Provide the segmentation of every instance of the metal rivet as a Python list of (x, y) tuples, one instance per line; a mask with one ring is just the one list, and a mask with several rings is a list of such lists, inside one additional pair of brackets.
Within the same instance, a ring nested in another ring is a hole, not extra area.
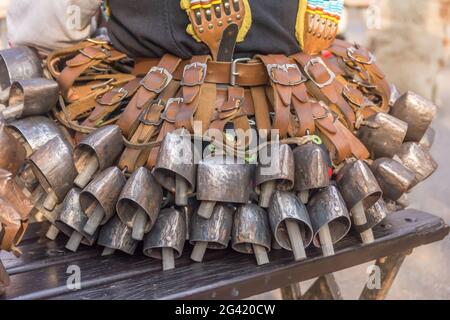
[(223, 22), (222, 21), (218, 21), (218, 26), (223, 26)]
[(202, 33), (204, 32), (204, 28), (199, 28), (199, 32)]

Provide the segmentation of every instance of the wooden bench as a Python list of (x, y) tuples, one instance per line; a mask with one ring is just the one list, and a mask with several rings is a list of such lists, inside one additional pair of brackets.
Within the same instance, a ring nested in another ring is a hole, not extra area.
[[(78, 253), (70, 253), (63, 247), (67, 240), (62, 235), (55, 242), (49, 241), (43, 237), (48, 225), (38, 224), (32, 226), (20, 248), (24, 253), (19, 259), (3, 251), (0, 256), (10, 276), (11, 284), (2, 298), (7, 299), (241, 299), (280, 288), (284, 299), (340, 299), (339, 289), (336, 284), (331, 273), (364, 263), (378, 259), (377, 263), (382, 269), (382, 286), (377, 290), (364, 290), (361, 299), (381, 299), (385, 297), (406, 255), (417, 247), (442, 240), (449, 234), (449, 228), (442, 219), (432, 215), (414, 210), (406, 210), (391, 215), (374, 230), (377, 242), (366, 246), (360, 244), (356, 235), (350, 235), (336, 246), (336, 255), (332, 257), (321, 257), (321, 251), (311, 247), (307, 251), (309, 259), (302, 262), (294, 262), (290, 252), (273, 250), (269, 255), (271, 264), (257, 268), (253, 257), (236, 253), (231, 250), (217, 251), (208, 251), (204, 263), (193, 263), (189, 258), (191, 246), (186, 244), (183, 257), (176, 261), (176, 269), (162, 273), (160, 262), (143, 256), (140, 252), (134, 257), (119, 253), (109, 257), (100, 257), (101, 248), (90, 248), (82, 246)], [(78, 265), (81, 270), (81, 290), (72, 291), (66, 286), (69, 275), (67, 271), (70, 265)], [(311, 279), (320, 277), (309, 291), (302, 296), (296, 283)]]

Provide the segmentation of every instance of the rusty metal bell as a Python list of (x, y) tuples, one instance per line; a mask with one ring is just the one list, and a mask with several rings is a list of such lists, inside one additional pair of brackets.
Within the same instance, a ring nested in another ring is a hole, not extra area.
[(126, 179), (122, 171), (117, 167), (111, 167), (94, 176), (94, 178), (85, 189), (83, 189), (80, 195), (80, 204), (82, 209), (89, 218), (83, 228), (84, 232), (90, 235), (94, 235), (99, 226), (106, 224), (116, 213), (116, 204), (121, 191), (126, 183)]
[(437, 111), (437, 106), (432, 102), (422, 97), (415, 93), (410, 91), (401, 96), (397, 101), (391, 110), (390, 114), (408, 124), (408, 131), (406, 137), (406, 141), (410, 141), (419, 142), (427, 131), (436, 115)]
[(373, 228), (382, 222), (387, 216), (390, 212), (390, 211), (387, 206), (385, 201), (381, 198), (379, 201), (375, 203), (375, 205), (368, 209), (366, 212), (367, 223), (363, 225), (354, 225), (355, 230), (359, 233), (365, 232), (365, 231)]
[(381, 158), (374, 161), (371, 168), (383, 192), (384, 198), (389, 200), (396, 201), (399, 199), (409, 190), (415, 179), (416, 174), (400, 163), (390, 158)]
[(295, 167), (295, 191), (303, 203), (307, 203), (309, 198), (309, 194), (311, 190), (328, 187), (330, 183), (329, 164), (331, 163), (328, 155), (323, 148), (315, 144), (306, 144), (296, 148), (294, 151)]
[(282, 145), (274, 145), (267, 147), (262, 151), (268, 157), (264, 157), (267, 163), (259, 164), (256, 170), (255, 177), (255, 181), (256, 185), (255, 189), (257, 194), (259, 194), (259, 205), (264, 208), (268, 208), (269, 206), (270, 200), (275, 190), (288, 191), (292, 190), (294, 186), (294, 156), (292, 150), (289, 145), (284, 144)]
[(334, 255), (334, 245), (346, 236), (350, 230), (351, 226), (351, 219), (344, 200), (336, 186), (332, 185), (321, 190), (312, 197), (307, 207), (314, 233), (313, 244), (317, 247), (321, 247), (323, 252), (324, 256), (329, 256)]
[(219, 204), (215, 206), (212, 216), (210, 219), (203, 218), (195, 214), (192, 216), (190, 242), (195, 246), (191, 255), (192, 261), (201, 262), (207, 249), (211, 249), (215, 250), (226, 249), (230, 240), (233, 222), (233, 217), (234, 209), (229, 206)]
[(24, 147), (6, 130), (6, 124), (0, 120), (0, 151), (1, 149), (0, 158), (0, 168), (15, 174), (19, 171), (25, 161), (26, 157), (26, 151)]
[(104, 256), (111, 255), (117, 250), (121, 251), (127, 254), (132, 255), (134, 254), (138, 245), (140, 243), (132, 238), (132, 229), (127, 226), (126, 224), (122, 223), (118, 216), (114, 216), (102, 227), (99, 233), (98, 241), (98, 245), (105, 247), (102, 254)]
[(28, 47), (21, 47), (23, 46), (2, 50), (0, 52), (0, 90), (4, 90), (10, 87), (11, 83), (15, 81), (42, 77), (43, 73), (42, 62), (36, 51)]
[(8, 107), (3, 112), (4, 119), (23, 118), (30, 116), (44, 115), (49, 112), (57, 104), (59, 93), (59, 87), (56, 81), (43, 78), (34, 78), (36, 79), (21, 80), (13, 82), (10, 89)]
[(430, 150), (434, 144), (436, 136), (436, 132), (433, 128), (429, 128), (419, 143), (419, 146), (426, 150)]
[(261, 265), (269, 263), (269, 259), (267, 253), (271, 251), (272, 243), (269, 219), (265, 210), (255, 204), (247, 204), (240, 206), (234, 216), (232, 234), (232, 248), (236, 251), (245, 254), (254, 254), (258, 265)]
[(250, 186), (254, 169), (251, 165), (238, 163), (234, 158), (226, 156), (214, 156), (205, 159), (200, 162), (198, 167), (197, 190), (197, 199), (202, 201), (198, 210), (198, 214), (204, 218), (209, 219), (217, 202), (244, 204), (249, 201), (250, 193)]
[(405, 122), (385, 113), (378, 113), (364, 121), (358, 132), (358, 136), (361, 141), (367, 148), (370, 152), (373, 159), (376, 159), (382, 157), (392, 157), (400, 148), (405, 139), (408, 128), (408, 124)]
[(47, 196), (43, 204), (44, 208), (50, 211), (54, 209), (56, 205), (62, 202), (68, 192), (73, 187), (73, 182), (76, 176), (76, 171), (73, 159), (72, 150), (67, 146), (67, 142), (63, 140), (59, 137), (55, 137), (44, 145), (31, 156), (28, 161), (35, 176), (48, 195)]
[(165, 137), (161, 145), (153, 173), (157, 181), (166, 189), (175, 194), (175, 203), (179, 206), (185, 206), (188, 202), (188, 196), (193, 193), (195, 189), (196, 171), (196, 166), (194, 163), (194, 150), (189, 133), (182, 131), (178, 132), (168, 133)]
[(75, 185), (81, 188), (85, 187), (93, 177), (95, 173), (100, 172), (113, 165), (121, 153), (124, 147), (123, 137), (120, 128), (116, 125), (109, 125), (96, 130), (86, 137), (75, 147), (74, 152), (75, 165), (78, 171), (78, 175), (75, 180)]
[(71, 188), (58, 211), (58, 216), (55, 221), (56, 227), (60, 230), (67, 230), (64, 234), (69, 234), (70, 238), (66, 245), (66, 249), (75, 252), (77, 251), (80, 244), (82, 243), (91, 247), (96, 241), (98, 234), (90, 235), (84, 232), (83, 228), (86, 223), (88, 218), (81, 208), (80, 201), (80, 196), (81, 190), (77, 188)]
[(133, 229), (132, 238), (141, 242), (145, 233), (148, 233), (154, 224), (160, 211), (160, 206), (163, 200), (163, 193), (162, 188), (157, 182), (148, 169), (141, 167), (133, 173), (133, 174), (128, 180), (119, 197), (116, 207), (117, 213), (122, 222)]
[(411, 190), (414, 187), (419, 183), (425, 180), (433, 174), (437, 169), (438, 165), (431, 155), (428, 151), (420, 147), (418, 143), (410, 142), (403, 144), (397, 155), (393, 158), (402, 164), (410, 170), (415, 173), (415, 177), (414, 181), (410, 187)]
[(272, 232), (277, 242), (282, 248), (293, 252), (296, 261), (307, 259), (305, 249), (311, 244), (313, 237), (313, 231), (310, 219), (305, 205), (292, 193), (278, 191), (273, 195), (269, 209), (269, 216)]
[(151, 231), (145, 236), (144, 240), (143, 251), (146, 256), (162, 260), (163, 270), (175, 269), (175, 259), (180, 257), (182, 254), (186, 237), (186, 223), (184, 214), (180, 211), (174, 208), (169, 208), (161, 211)]

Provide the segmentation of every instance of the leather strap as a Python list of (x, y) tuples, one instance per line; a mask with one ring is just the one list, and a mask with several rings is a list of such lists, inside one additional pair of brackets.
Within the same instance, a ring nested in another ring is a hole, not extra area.
[(252, 87), (251, 92), (254, 105), (255, 111), (256, 124), (258, 131), (267, 130), (268, 133), (271, 129), (271, 125), (270, 116), (269, 104), (266, 96), (264, 87)]

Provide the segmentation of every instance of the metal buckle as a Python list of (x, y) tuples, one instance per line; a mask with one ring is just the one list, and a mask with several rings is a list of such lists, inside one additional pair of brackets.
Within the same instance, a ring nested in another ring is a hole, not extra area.
[(120, 88), (113, 88), (111, 91), (107, 92), (108, 94), (109, 92), (114, 93), (121, 94), (121, 96), (118, 101), (107, 103), (102, 102), (102, 99), (104, 95), (103, 93), (102, 95), (97, 97), (96, 100), (97, 103), (103, 106), (112, 106), (117, 104), (121, 102), (127, 98), (129, 93), (127, 90), (122, 87)]
[(161, 115), (160, 117), (161, 119), (173, 124), (177, 121), (176, 120), (167, 118), (167, 113), (169, 106), (170, 106), (174, 103), (180, 104), (184, 102), (184, 99), (182, 98), (172, 98), (167, 101), (165, 109)]
[[(159, 101), (155, 100), (151, 101), (151, 102), (145, 110), (141, 113), (139, 117), (139, 121), (146, 125), (151, 126), (151, 125), (155, 126), (159, 126), (162, 122), (163, 120), (162, 115), (165, 111), (166, 113), (167, 105), (169, 104), (164, 105), (163, 101), (160, 99)], [(163, 105), (164, 107), (163, 113), (161, 113), (160, 118), (156, 121), (147, 120), (144, 118), (148, 115), (150, 108), (151, 108), (155, 105)]]
[(87, 39), (86, 40), (86, 41), (99, 45), (108, 45), (111, 43), (105, 40), (99, 39), (95, 39), (89, 38)]
[[(148, 91), (158, 94), (165, 90), (170, 83), (173, 79), (173, 77), (171, 73), (166, 69), (161, 67), (152, 67), (147, 74), (147, 76), (143, 78), (140, 82), (140, 85)], [(160, 73), (165, 76), (165, 80), (164, 81), (160, 87), (156, 89), (148, 87), (145, 83), (145, 79), (152, 73)]]
[[(332, 84), (336, 77), (336, 76), (328, 67), (325, 63), (320, 57), (316, 57), (308, 61), (308, 62), (304, 68), (304, 71), (308, 77), (314, 84), (320, 88), (322, 88), (326, 87), (331, 84)], [(326, 70), (329, 75), (330, 78), (325, 82), (324, 83), (320, 83), (316, 82), (309, 72), (309, 68), (315, 64), (319, 64), (323, 66)]]
[(376, 58), (370, 51), (369, 54), (369, 61), (365, 61), (355, 57), (354, 55), (357, 48), (353, 47), (351, 47), (347, 49), (347, 54), (350, 59), (361, 64), (370, 65), (376, 62)]
[(101, 48), (100, 51), (106, 55), (106, 57), (98, 58), (90, 55), (83, 51), (85, 50), (83, 49), (78, 50), (79, 53), (88, 58), (92, 60), (101, 60), (106, 59), (111, 57), (112, 55), (111, 51), (105, 48)]
[(237, 71), (237, 64), (241, 62), (247, 62), (251, 60), (250, 58), (240, 58), (232, 61), (231, 67), (231, 71), (230, 82), (231, 86), (235, 86), (237, 81), (237, 76), (238, 78), (239, 74)]
[[(183, 80), (181, 81), (181, 85), (184, 86), (192, 87), (203, 84), (205, 81), (207, 73), (207, 64), (198, 62), (194, 62), (194, 63), (189, 64), (184, 67), (183, 76)], [(201, 80), (198, 81), (194, 83), (185, 83), (184, 78), (185, 80), (185, 75), (189, 69), (201, 69), (203, 73), (202, 76)]]
[[(298, 85), (306, 81), (306, 79), (301, 72), (297, 64), (268, 64), (267, 67), (266, 66), (269, 76), (273, 83), (284, 85), (288, 85), (293, 86)], [(291, 69), (297, 70), (300, 76), (300, 80), (299, 81), (295, 81), (293, 82), (289, 81), (289, 84), (288, 84), (281, 82), (274, 78), (273, 71), (275, 69), (288, 73), (290, 68)]]

